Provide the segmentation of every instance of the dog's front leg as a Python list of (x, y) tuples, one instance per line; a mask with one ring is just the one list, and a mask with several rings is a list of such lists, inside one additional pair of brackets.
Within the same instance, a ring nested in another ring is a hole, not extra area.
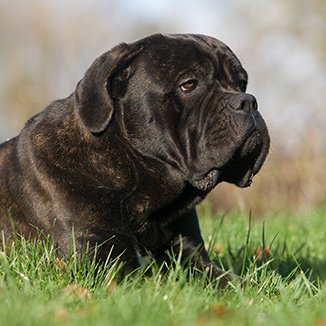
[(230, 273), (224, 271), (217, 267), (214, 263), (210, 261), (208, 254), (205, 248), (203, 239), (201, 233), (197, 214), (195, 208), (193, 208), (170, 225), (169, 226), (170, 230), (173, 230), (175, 236), (172, 242), (172, 249), (176, 257), (180, 257), (183, 264), (187, 264), (188, 263), (200, 271), (205, 272), (210, 280), (218, 280), (221, 288), (225, 287), (232, 278)]

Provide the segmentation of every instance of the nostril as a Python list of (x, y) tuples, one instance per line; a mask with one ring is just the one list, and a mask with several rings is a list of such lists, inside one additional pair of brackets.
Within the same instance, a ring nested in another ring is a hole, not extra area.
[(242, 98), (239, 98), (239, 96), (233, 96), (229, 101), (229, 105), (232, 109), (237, 110), (242, 110), (245, 108), (243, 107), (245, 103), (244, 102)]
[(255, 97), (253, 95), (249, 94), (237, 94), (230, 99), (229, 104), (229, 105), (232, 109), (237, 110), (244, 111), (249, 113), (253, 110), (257, 110), (258, 108), (257, 102)]

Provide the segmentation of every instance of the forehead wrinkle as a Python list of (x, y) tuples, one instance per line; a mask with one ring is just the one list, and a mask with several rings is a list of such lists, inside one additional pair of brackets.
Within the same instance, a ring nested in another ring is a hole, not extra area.
[(214, 70), (214, 66), (212, 62), (212, 58), (208, 57), (207, 53), (200, 48), (197, 44), (188, 43), (186, 44), (189, 51), (186, 51), (182, 49), (183, 44), (176, 44), (168, 49), (163, 45), (165, 52), (163, 55), (158, 51), (150, 51), (154, 48), (150, 47), (140, 58), (136, 59), (138, 67), (137, 74), (141, 71), (143, 75), (145, 74), (147, 78), (145, 79), (150, 79), (153, 83), (162, 85), (162, 82), (172, 80), (176, 81), (181, 78), (194, 77), (204, 77), (210, 74)]

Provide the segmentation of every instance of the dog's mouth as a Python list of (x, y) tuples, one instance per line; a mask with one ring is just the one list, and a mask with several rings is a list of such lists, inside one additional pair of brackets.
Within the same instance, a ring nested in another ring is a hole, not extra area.
[(258, 144), (253, 151), (248, 153), (244, 156), (241, 155), (241, 149), (237, 151), (230, 161), (223, 167), (220, 181), (225, 181), (236, 185), (241, 188), (248, 187), (252, 184), (253, 178), (259, 171), (264, 161), (266, 156), (262, 150), (262, 144)]
[(222, 166), (222, 167), (210, 169), (203, 177), (193, 181), (192, 185), (196, 188), (202, 191), (207, 192), (211, 190), (219, 183), (223, 181), (234, 184), (242, 188), (248, 187), (253, 183), (253, 178), (260, 170), (267, 156), (269, 148), (269, 139), (267, 136), (265, 142), (259, 134), (260, 133), (256, 133), (244, 141), (244, 142), (227, 163)]
[(214, 170), (209, 171), (204, 177), (198, 180), (194, 180), (192, 183), (194, 187), (202, 191), (208, 191), (214, 188), (220, 181), (221, 176), (221, 172), (217, 169), (212, 169)]

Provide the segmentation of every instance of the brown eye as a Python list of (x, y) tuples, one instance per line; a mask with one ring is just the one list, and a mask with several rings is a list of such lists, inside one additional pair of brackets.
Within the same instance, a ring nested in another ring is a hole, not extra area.
[(184, 92), (188, 92), (192, 91), (196, 88), (198, 83), (197, 80), (189, 80), (180, 85), (180, 89)]

